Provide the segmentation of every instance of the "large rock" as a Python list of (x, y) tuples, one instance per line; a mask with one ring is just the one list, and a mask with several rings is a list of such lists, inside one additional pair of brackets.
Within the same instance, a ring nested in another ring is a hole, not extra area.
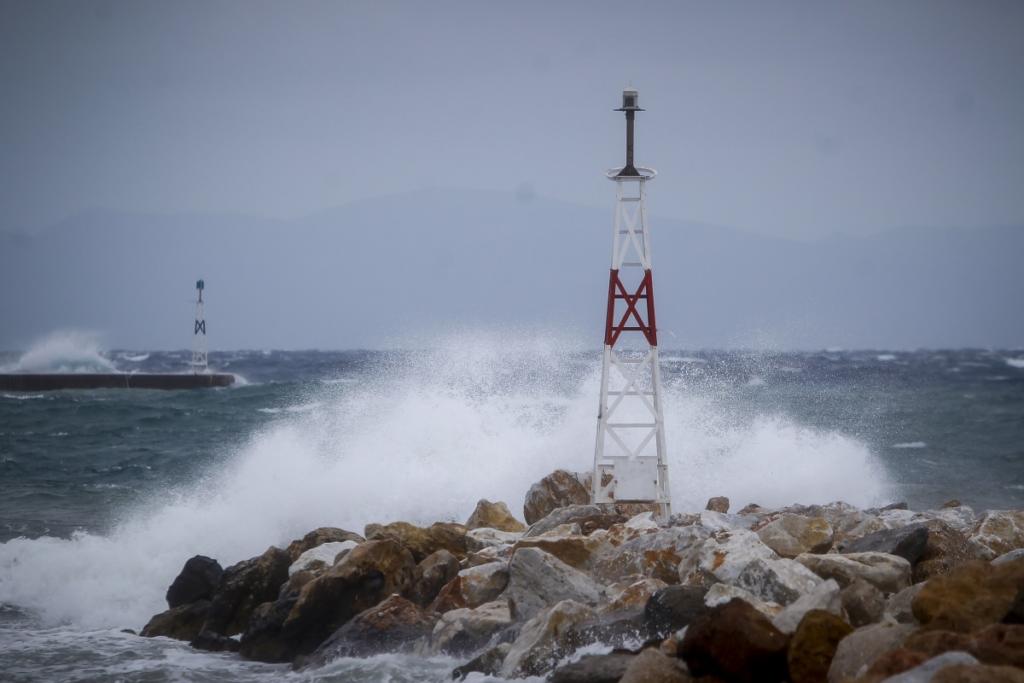
[(613, 614), (645, 608), (650, 599), (653, 595), (667, 587), (666, 583), (658, 579), (648, 578), (642, 578), (631, 581), (627, 580), (623, 582), (610, 585), (606, 587), (605, 592), (608, 601), (600, 607), (599, 612), (603, 614)]
[(520, 532), (503, 531), (490, 528), (483, 527), (469, 530), (466, 535), (466, 544), (468, 553), (476, 553), (489, 548), (497, 548), (503, 546), (510, 546), (519, 540), (524, 535)]
[(365, 542), (347, 553), (337, 564), (303, 586), (297, 597), (285, 597), (265, 609), (257, 623), (251, 623), (242, 638), (241, 651), (244, 656), (265, 661), (289, 661), (297, 655), (311, 653), (330, 635), (357, 614), (374, 606), (390, 595), (408, 591), (414, 579), (415, 563), (410, 551), (392, 539)]
[(166, 597), (169, 608), (177, 607), (201, 600), (211, 600), (218, 587), (223, 573), (221, 565), (214, 559), (201, 555), (197, 555), (187, 560), (179, 574), (167, 590)]
[(792, 559), (803, 553), (824, 553), (831, 549), (836, 533), (824, 517), (809, 517), (789, 513), (785, 513), (756, 530), (761, 541), (781, 557)]
[(911, 625), (884, 622), (859, 628), (842, 639), (837, 648), (828, 672), (828, 683), (842, 683), (859, 675), (862, 668), (868, 667), (883, 653), (898, 648), (907, 637), (915, 628)]
[(859, 578), (873, 585), (884, 593), (895, 593), (910, 585), (911, 571), (910, 563), (904, 558), (884, 553), (871, 552), (842, 555), (835, 554), (825, 555), (803, 554), (795, 559), (822, 578), (833, 578), (844, 588)]
[(1012, 666), (1024, 668), (1024, 625), (992, 624), (972, 634), (968, 634), (937, 630), (920, 632), (912, 635), (905, 641), (903, 647), (931, 657), (950, 651), (966, 651), (984, 664)]
[(628, 666), (620, 679), (618, 683), (687, 683), (692, 680), (688, 673), (681, 667), (677, 658), (671, 658), (663, 654), (656, 648), (646, 648), (629, 662)]
[(504, 661), (511, 647), (511, 643), (504, 642), (490, 648), (465, 664), (455, 668), (452, 672), (452, 679), (457, 680), (464, 680), (471, 673), (479, 672), (485, 676), (495, 676), (499, 674)]
[(434, 625), (434, 618), (412, 602), (397, 595), (391, 595), (380, 603), (360, 613), (342, 626), (310, 655), (298, 661), (298, 666), (321, 666), (339, 657), (365, 657), (377, 654), (409, 651), (415, 641), (430, 634)]
[(847, 540), (839, 544), (838, 552), (846, 554), (871, 552), (884, 553), (901, 557), (905, 559), (913, 566), (922, 556), (927, 545), (929, 534), (928, 527), (922, 523), (891, 529), (880, 530), (856, 539)]
[(311, 571), (318, 572), (334, 565), (338, 555), (355, 547), (358, 543), (351, 540), (336, 542), (328, 542), (305, 551), (289, 566), (288, 572), (289, 576), (301, 571)]
[(418, 564), (414, 572), (413, 584), (409, 591), (409, 596), (417, 605), (424, 606), (429, 604), (435, 599), (442, 588), (456, 577), (460, 570), (459, 560), (447, 550), (441, 549), (431, 554)]
[(522, 548), (515, 553), (509, 566), (508, 596), (513, 616), (516, 620), (530, 619), (546, 608), (560, 601), (570, 600), (589, 605), (596, 605), (602, 597), (602, 588), (587, 575), (575, 569), (547, 553), (536, 548)]
[(978, 521), (968, 539), (970, 543), (976, 550), (981, 558), (990, 560), (1010, 551), (1024, 547), (1024, 510), (1000, 510), (985, 512)]
[(693, 546), (684, 553), (678, 567), (680, 581), (685, 584), (709, 586), (715, 582), (734, 583), (745, 567), (755, 559), (778, 559), (777, 554), (761, 542), (756, 533), (746, 530), (737, 530), (729, 532), (724, 532)]
[(704, 510), (722, 513), (728, 513), (730, 505), (729, 497), (721, 496), (717, 496), (709, 499)]
[[(912, 604), (914, 616), (923, 625), (929, 628), (965, 632), (973, 631), (992, 623), (1000, 622), (1012, 611), (1020, 589), (1019, 580), (1012, 564), (994, 568), (988, 563), (976, 560), (964, 564), (947, 574), (930, 579), (915, 597)], [(1024, 570), (1024, 560), (1019, 567)]]
[(174, 607), (166, 611), (153, 616), (139, 634), (144, 637), (153, 637), (162, 636), (187, 641), (191, 641), (199, 635), (211, 604), (208, 600), (200, 600), (195, 602)]
[(843, 613), (840, 588), (834, 580), (829, 579), (822, 582), (790, 604), (772, 618), (772, 624), (783, 633), (790, 634), (794, 632), (806, 614), (812, 610), (825, 611), (840, 617)]
[(885, 613), (886, 601), (884, 595), (875, 587), (862, 579), (858, 579), (842, 590), (841, 597), (843, 607), (852, 626), (859, 627), (880, 621)]
[(713, 608), (689, 625), (680, 646), (680, 654), (694, 676), (713, 675), (735, 683), (753, 683), (757, 681), (783, 681), (786, 674), (786, 660), (787, 638), (772, 625), (769, 619), (742, 600), (734, 600), (726, 604)]
[(412, 554), (416, 562), (420, 562), (433, 553), (441, 549), (447, 550), (457, 557), (462, 558), (467, 554), (466, 527), (459, 524), (438, 522), (428, 527), (419, 527), (406, 522), (394, 522), (386, 525), (372, 524), (366, 526), (365, 533), (367, 540), (378, 540), (391, 539), (406, 547)]
[(430, 607), (434, 612), (443, 613), (453, 609), (466, 608), (473, 608), (496, 599), (505, 589), (509, 581), (508, 565), (504, 562), (498, 561), (461, 570), (453, 580), (443, 587)]
[(886, 603), (885, 613), (888, 618), (900, 623), (904, 623), (917, 624), (917, 620), (913, 613), (912, 604), (914, 599), (919, 591), (924, 587), (925, 583), (920, 583), (909, 586), (909, 587), (889, 596)]
[(627, 522), (630, 517), (618, 511), (615, 505), (607, 504), (574, 504), (557, 508), (531, 524), (524, 536), (528, 538), (539, 536), (564, 524), (579, 524), (582, 534), (588, 535), (598, 529), (607, 529), (613, 525)]
[(639, 535), (617, 546), (604, 548), (593, 564), (593, 575), (605, 582), (617, 581), (629, 576), (638, 575), (658, 579), (668, 583), (679, 583), (679, 565), (696, 545), (703, 543), (710, 536), (705, 529), (699, 526), (665, 528)]
[(635, 659), (635, 655), (628, 653), (614, 652), (607, 654), (597, 654), (585, 655), (577, 661), (561, 666), (554, 671), (549, 679), (549, 683), (619, 683), (631, 662)]
[(489, 528), (509, 532), (523, 532), (528, 527), (514, 517), (504, 502), (491, 502), (481, 498), (464, 526), (468, 529)]
[(654, 593), (645, 605), (645, 620), (651, 632), (663, 637), (688, 625), (709, 610), (705, 604), (705, 596), (707, 589), (701, 586), (669, 586)]
[[(977, 664), (977, 660), (966, 652), (949, 652), (926, 661), (906, 671), (886, 679), (886, 683), (933, 683), (938, 672), (955, 665), (972, 665)], [(962, 678), (954, 678), (955, 681), (962, 682)]]
[(595, 556), (602, 547), (601, 541), (590, 536), (578, 535), (554, 536), (545, 534), (540, 536), (520, 539), (513, 548), (513, 553), (522, 548), (537, 548), (554, 556), (573, 567), (584, 571), (589, 569)]
[(333, 527), (321, 527), (309, 532), (302, 538), (291, 542), (286, 551), (289, 555), (292, 562), (296, 561), (300, 555), (310, 549), (328, 543), (350, 541), (361, 543), (366, 539), (356, 533)]
[(716, 583), (709, 588), (705, 598), (705, 605), (710, 608), (726, 604), (735, 599), (742, 600), (770, 619), (774, 619), (784, 608), (777, 603), (763, 600), (746, 589), (734, 585), (722, 583)]
[(822, 582), (821, 578), (798, 562), (788, 559), (765, 559), (757, 558), (746, 565), (735, 581), (736, 586), (746, 589), (761, 600), (775, 603), (785, 606), (795, 601), (802, 595), (812, 590)]
[(814, 610), (808, 612), (798, 625), (789, 644), (787, 658), (789, 674), (791, 683), (819, 683), (826, 680), (832, 660), (840, 641), (852, 632), (853, 628), (838, 616), (826, 611)]
[(568, 651), (576, 626), (597, 616), (591, 607), (570, 600), (563, 600), (536, 615), (524, 624), (518, 637), (512, 645), (502, 667), (501, 674), (505, 678), (541, 675), (551, 669)]
[(260, 556), (237, 563), (224, 570), (218, 589), (212, 600), (203, 629), (217, 634), (230, 636), (243, 632), (246, 628), (253, 610), (262, 603), (276, 600), (280, 588), (288, 579), (288, 568), (293, 560), (288, 552), (271, 546)]
[(510, 625), (511, 619), (507, 601), (502, 600), (487, 603), (473, 609), (467, 608), (455, 609), (442, 614), (435, 626), (430, 639), (430, 650), (432, 654), (442, 654), (461, 655), (477, 650), (488, 642), (492, 636)]
[(979, 559), (978, 554), (972, 545), (968, 543), (967, 536), (941, 519), (924, 522), (929, 531), (925, 548), (920, 558), (913, 568), (912, 578), (914, 583), (919, 583), (935, 576), (946, 574), (960, 564), (972, 559)]
[(571, 505), (584, 505), (590, 502), (590, 491), (577, 479), (575, 475), (565, 470), (556, 470), (531, 486), (526, 495), (524, 506), (524, 518), (529, 525), (534, 524), (550, 514), (553, 510)]

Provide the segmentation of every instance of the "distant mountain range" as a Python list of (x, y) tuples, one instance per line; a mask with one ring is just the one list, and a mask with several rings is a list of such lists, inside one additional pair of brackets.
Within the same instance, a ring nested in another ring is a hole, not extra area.
[[(234, 215), (155, 215), (108, 211), (87, 211), (33, 236), (0, 234), (0, 348), (21, 348), (56, 328), (101, 331), (109, 345), (130, 348), (186, 348), (190, 343), (194, 279), (207, 280), (207, 314), (212, 348), (330, 348), (416, 346), (423, 335), (468, 328), (516, 325), (526, 330), (563, 329), (584, 344), (600, 345), (610, 248), (612, 207), (603, 210), (497, 192), (438, 190), (367, 200), (294, 220), (278, 221)], [(659, 323), (663, 347), (846, 348), (1021, 347), (1024, 339), (1024, 229), (902, 229), (864, 238), (832, 237), (812, 243), (775, 239), (732, 229), (657, 218), (651, 217)]]

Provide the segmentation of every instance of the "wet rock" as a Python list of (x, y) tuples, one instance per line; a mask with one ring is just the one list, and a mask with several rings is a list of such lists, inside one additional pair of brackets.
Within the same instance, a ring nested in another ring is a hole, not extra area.
[(837, 616), (829, 612), (817, 610), (810, 610), (796, 628), (789, 645), (787, 658), (790, 681), (794, 683), (818, 683), (827, 679), (830, 665), (840, 641), (853, 631), (853, 627)]
[(393, 539), (367, 541), (348, 552), (338, 563), (302, 587), (297, 598), (277, 601), (264, 610), (259, 621), (251, 622), (242, 639), (242, 654), (263, 661), (289, 661), (297, 655), (311, 653), (330, 635), (356, 615), (376, 605), (392, 594), (405, 592), (411, 587), (416, 566), (410, 551)]
[(309, 532), (302, 538), (291, 542), (286, 550), (292, 562), (296, 561), (303, 553), (312, 548), (328, 543), (350, 541), (361, 543), (366, 539), (356, 533), (333, 527), (321, 527)]
[(975, 527), (968, 537), (969, 543), (975, 548), (982, 559), (990, 560), (1015, 549), (1024, 548), (1024, 510), (994, 510), (985, 512), (978, 521)]
[(525, 538), (518, 541), (513, 548), (513, 553), (522, 548), (536, 548), (555, 556), (563, 562), (577, 569), (585, 571), (590, 567), (593, 558), (603, 546), (600, 541), (591, 537), (581, 535), (559, 536), (542, 535), (537, 537)]
[(499, 561), (466, 569), (459, 572), (458, 576), (461, 580), (461, 588), (467, 607), (475, 607), (496, 599), (505, 589), (509, 580), (508, 563)]
[(933, 578), (926, 583), (913, 600), (912, 607), (915, 618), (923, 625), (929, 628), (965, 632), (969, 632), (1000, 621), (1010, 613), (1018, 596), (1018, 586), (1013, 577), (983, 561), (971, 561), (958, 567), (946, 575)]
[(572, 635), (576, 626), (595, 617), (595, 612), (590, 607), (571, 600), (564, 600), (539, 613), (524, 624), (517, 638), (510, 649), (501, 669), (501, 675), (506, 678), (515, 677), (535, 676), (543, 674), (552, 668), (568, 651)]
[(203, 630), (189, 643), (192, 648), (213, 652), (238, 652), (240, 648), (239, 640), (204, 630)]
[(467, 567), (475, 566), (501, 560), (506, 562), (510, 561), (513, 550), (513, 545), (501, 545), (488, 547), (470, 554), (464, 559), (464, 566)]
[(605, 591), (609, 601), (600, 607), (599, 612), (603, 614), (613, 614), (629, 610), (643, 609), (653, 595), (667, 586), (665, 582), (658, 579), (648, 578), (641, 578), (635, 581), (619, 583), (607, 587)]
[(511, 643), (500, 643), (463, 665), (454, 669), (451, 677), (456, 680), (463, 680), (471, 673), (479, 672), (487, 676), (495, 676), (499, 674), (503, 663), (511, 647)]
[(885, 597), (877, 588), (863, 580), (858, 579), (842, 590), (841, 597), (842, 604), (852, 626), (857, 627), (866, 625), (880, 621), (884, 615), (886, 604)]
[(443, 613), (435, 626), (430, 639), (430, 651), (434, 654), (444, 653), (455, 655), (465, 654), (477, 650), (488, 642), (493, 635), (512, 624), (507, 601), (502, 600), (487, 603), (473, 609), (466, 608), (456, 609)]
[(288, 569), (292, 561), (290, 556), (286, 551), (271, 546), (262, 555), (237, 563), (224, 570), (218, 589), (214, 596), (203, 628), (217, 634), (231, 636), (242, 632), (246, 628), (253, 610), (262, 603), (276, 600), (281, 586), (288, 580)]
[(776, 629), (766, 617), (742, 600), (734, 600), (726, 604), (713, 608), (689, 625), (680, 647), (680, 654), (694, 676), (711, 675), (739, 683), (753, 683), (757, 681), (783, 681), (786, 674), (787, 637)]
[(608, 654), (586, 655), (575, 662), (561, 666), (554, 671), (549, 679), (549, 683), (616, 683), (620, 680), (635, 657), (632, 653), (610, 653)]
[(337, 558), (341, 553), (346, 552), (358, 545), (356, 541), (348, 540), (349, 541), (331, 542), (316, 546), (304, 552), (289, 566), (288, 571), (289, 576), (301, 571), (312, 570), (317, 571), (326, 569), (334, 565)]
[(574, 628), (573, 634), (567, 641), (575, 650), (587, 645), (595, 644), (620, 648), (632, 648), (651, 639), (653, 635), (648, 628), (642, 609), (635, 609), (611, 614), (603, 614), (592, 620), (585, 621)]
[(868, 667), (883, 653), (900, 647), (909, 634), (915, 630), (913, 626), (888, 622), (883, 622), (858, 628), (841, 640), (837, 648), (828, 672), (828, 683), (839, 683), (856, 677), (862, 668)]
[(528, 527), (514, 517), (504, 502), (491, 502), (481, 498), (464, 526), (468, 529), (488, 528), (508, 532), (524, 532)]
[(688, 625), (709, 610), (704, 601), (707, 589), (700, 586), (670, 586), (654, 593), (645, 605), (644, 613), (646, 624), (653, 633), (663, 637)]
[[(948, 652), (928, 660), (902, 673), (886, 679), (887, 683), (932, 683), (937, 673), (942, 670), (953, 665), (972, 665), (978, 662), (966, 652)], [(959, 681), (962, 679), (953, 679)]]
[(367, 540), (378, 540), (391, 539), (406, 547), (412, 554), (416, 562), (420, 562), (435, 551), (443, 549), (460, 558), (467, 554), (466, 528), (459, 524), (438, 522), (428, 527), (419, 527), (406, 522), (394, 522), (386, 525), (371, 524), (367, 526), (365, 531)]
[(606, 548), (594, 562), (593, 574), (602, 581), (613, 582), (628, 576), (638, 575), (657, 579), (669, 583), (679, 583), (679, 564), (693, 552), (694, 547), (705, 542), (709, 535), (707, 531), (699, 526), (671, 527), (640, 535), (616, 547)]
[(589, 605), (596, 605), (601, 599), (603, 589), (587, 575), (577, 570), (551, 555), (537, 548), (523, 548), (515, 552), (509, 567), (508, 597), (513, 616), (517, 620), (530, 619), (546, 608), (560, 601), (570, 600)]
[(460, 564), (457, 558), (447, 550), (442, 549), (434, 552), (418, 564), (414, 572), (413, 584), (409, 592), (409, 597), (418, 605), (425, 606), (431, 603), (437, 596), (441, 589), (458, 575), (460, 568)]
[(923, 588), (924, 584), (920, 583), (908, 587), (888, 597), (885, 612), (888, 617), (899, 623), (917, 624), (917, 620), (914, 616), (912, 606), (913, 601), (919, 591)]
[(1000, 565), (1024, 559), (1024, 548), (1021, 548), (1007, 552), (992, 560), (991, 563), (994, 566), (1000, 566)]
[(721, 583), (716, 583), (710, 588), (705, 596), (705, 605), (710, 608), (726, 604), (735, 599), (740, 599), (753, 607), (759, 612), (772, 619), (778, 615), (784, 608), (777, 603), (765, 601), (756, 596), (746, 589), (733, 585)]
[(822, 579), (798, 562), (787, 559), (763, 559), (757, 558), (746, 565), (735, 581), (736, 586), (746, 589), (761, 600), (786, 606), (821, 583)]
[(692, 547), (684, 553), (678, 567), (680, 581), (685, 584), (710, 586), (714, 582), (734, 583), (744, 568), (755, 559), (778, 559), (776, 553), (762, 543), (754, 531), (738, 530), (730, 532), (723, 532)]
[(911, 565), (905, 558), (878, 552), (864, 552), (841, 555), (836, 554), (824, 555), (803, 554), (797, 557), (796, 561), (802, 564), (822, 578), (834, 578), (843, 589), (859, 578), (873, 585), (884, 593), (895, 593), (910, 585)]
[(200, 632), (207, 615), (211, 602), (207, 600), (200, 600), (192, 603), (175, 607), (153, 616), (140, 632), (142, 637), (155, 637), (162, 636), (187, 641), (193, 640)]
[(929, 531), (928, 539), (923, 553), (913, 568), (912, 579), (917, 584), (933, 577), (945, 574), (960, 564), (972, 559), (978, 559), (976, 550), (968, 543), (967, 536), (942, 520), (931, 520), (925, 523)]
[(706, 510), (699, 513), (699, 525), (713, 533), (722, 531), (745, 530), (750, 530), (760, 521), (758, 517), (751, 515), (744, 515), (724, 513)]
[(174, 608), (201, 600), (211, 600), (220, 582), (223, 570), (219, 563), (213, 559), (199, 554), (187, 560), (179, 574), (167, 590), (166, 599), (169, 607)]
[(292, 574), (284, 584), (280, 587), (277, 598), (280, 599), (288, 597), (292, 598), (296, 598), (304, 585), (315, 578), (325, 570), (321, 569), (318, 571), (304, 570)]
[(719, 496), (710, 498), (707, 503), (705, 509), (709, 511), (723, 513), (727, 513), (730, 506), (730, 502), (728, 498), (723, 496)]
[(818, 554), (827, 552), (833, 545), (835, 533), (828, 521), (822, 517), (808, 517), (800, 515), (785, 513), (756, 530), (761, 541), (781, 557), (792, 559), (803, 553), (811, 553)]
[(607, 529), (613, 525), (627, 522), (629, 517), (618, 512), (614, 505), (596, 504), (575, 504), (557, 508), (533, 523), (524, 535), (525, 538), (537, 537), (563, 524), (579, 524), (583, 534), (588, 535), (598, 529)]
[(914, 524), (895, 529), (880, 530), (859, 538), (847, 540), (839, 544), (839, 552), (846, 554), (871, 552), (884, 553), (901, 557), (908, 561), (912, 567), (922, 557), (928, 541), (929, 531), (925, 524)]
[(825, 611), (841, 617), (843, 613), (840, 588), (834, 580), (829, 579), (822, 582), (790, 604), (772, 618), (773, 625), (783, 633), (790, 634), (794, 632), (805, 615), (812, 610)]
[(668, 657), (655, 648), (647, 648), (628, 661), (628, 665), (618, 683), (687, 683), (692, 680), (691, 676), (681, 667), (677, 658)]
[(590, 502), (590, 491), (571, 473), (565, 470), (556, 470), (531, 486), (526, 495), (524, 506), (524, 518), (527, 524), (531, 525), (541, 520), (557, 509), (572, 505), (584, 505)]
[(301, 667), (318, 667), (340, 657), (364, 657), (387, 652), (409, 651), (415, 641), (430, 634), (434, 626), (435, 618), (410, 601), (397, 595), (391, 595), (380, 603), (358, 614), (342, 626), (310, 655), (299, 660), (296, 664)]
[(522, 537), (522, 532), (517, 532), (503, 531), (490, 528), (478, 528), (467, 531), (466, 538), (467, 551), (471, 553), (475, 553), (485, 549), (499, 547), (514, 544)]

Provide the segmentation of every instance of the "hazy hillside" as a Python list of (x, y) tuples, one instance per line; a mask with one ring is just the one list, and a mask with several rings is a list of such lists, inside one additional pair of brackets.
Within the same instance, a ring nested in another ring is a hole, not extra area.
[[(0, 235), (0, 348), (20, 348), (54, 329), (78, 328), (103, 332), (108, 344), (125, 347), (181, 348), (190, 344), (192, 284), (199, 275), (206, 279), (211, 346), (221, 348), (394, 346), (409, 343), (410, 334), (513, 322), (554, 324), (598, 345), (610, 247), (611, 209), (599, 210), (506, 194), (452, 190), (369, 200), (293, 221), (272, 221), (236, 216), (184, 215), (158, 216), (96, 211), (77, 216), (35, 236)], [(869, 238), (834, 238), (815, 243), (788, 242), (722, 228), (659, 219), (652, 194), (652, 226), (660, 325), (665, 347), (747, 346), (798, 347), (1024, 346), (1024, 318), (1019, 314), (1024, 286), (1024, 229), (950, 230), (900, 230)]]

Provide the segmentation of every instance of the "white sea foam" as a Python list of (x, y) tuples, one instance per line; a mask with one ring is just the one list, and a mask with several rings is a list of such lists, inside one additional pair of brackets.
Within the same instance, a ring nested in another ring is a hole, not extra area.
[(1008, 366), (1019, 369), (1024, 369), (1024, 357), (1019, 358), (1006, 358), (1005, 361)]
[(890, 448), (899, 449), (922, 449), (927, 447), (927, 443), (920, 441), (915, 441), (913, 442), (908, 442), (892, 444)]
[(88, 332), (70, 330), (55, 332), (33, 344), (12, 367), (5, 369), (16, 372), (118, 372), (112, 362), (102, 354), (98, 335)]
[(132, 362), (142, 362), (146, 360), (150, 357), (150, 353), (145, 353), (136, 355), (126, 354), (120, 354), (120, 358), (127, 361)]
[[(218, 558), (224, 566), (262, 552), (270, 544), (283, 544), (317, 526), (332, 525), (360, 531), (367, 522), (465, 520), (479, 498), (505, 501), (517, 511), (529, 485), (555, 468), (585, 470), (591, 466), (599, 376), (589, 361), (577, 374), (565, 370), (580, 359), (557, 345), (529, 344), (515, 349), (503, 338), (461, 339), (434, 353), (398, 360), (358, 388), (315, 385), (299, 405), (316, 398), (322, 406), (276, 419), (242, 445), (226, 463), (188, 491), (156, 496), (145, 508), (129, 512), (109, 536), (78, 534), (70, 539), (16, 539), (0, 546), (0, 602), (32, 609), (49, 623), (68, 622), (81, 628), (138, 627), (164, 606), (163, 593), (186, 559), (197, 553)], [(675, 510), (698, 510), (711, 495), (728, 495), (738, 507), (750, 501), (770, 506), (844, 499), (861, 507), (890, 501), (893, 494), (885, 471), (866, 446), (850, 436), (807, 428), (780, 414), (741, 419), (709, 398), (669, 389), (664, 400)]]
[(876, 360), (884, 362), (896, 360), (896, 356), (893, 354), (880, 354), (876, 356)]

